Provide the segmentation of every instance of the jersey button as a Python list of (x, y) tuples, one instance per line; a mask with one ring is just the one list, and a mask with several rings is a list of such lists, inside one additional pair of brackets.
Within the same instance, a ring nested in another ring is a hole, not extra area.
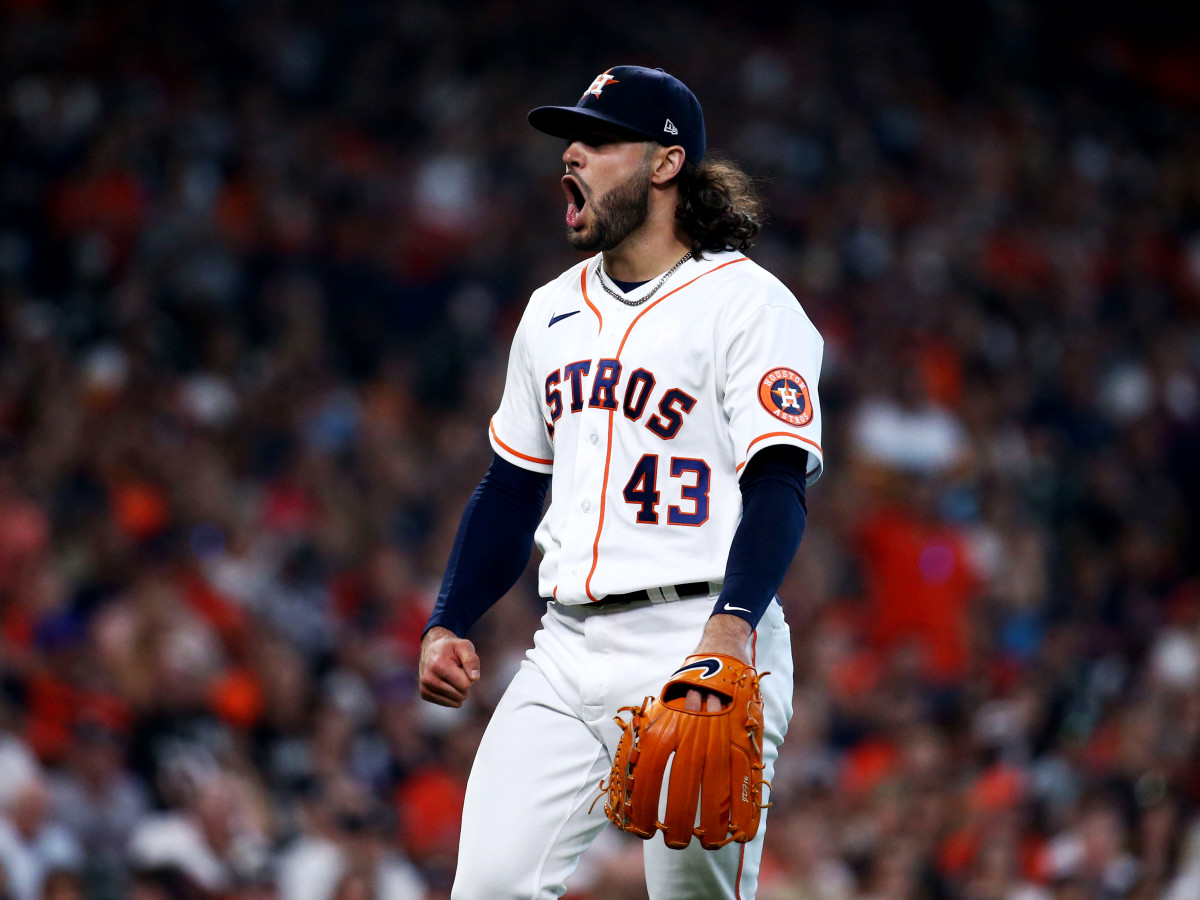
[(590, 502), (585, 500), (581, 504), (581, 508), (584, 513), (588, 512), (590, 508)]
[(570, 571), (572, 575), (577, 575), (579, 571), (579, 567), (576, 565), (577, 566), (572, 566)]
[(589, 439), (591, 444), (596, 445), (599, 439), (597, 434), (591, 434)]

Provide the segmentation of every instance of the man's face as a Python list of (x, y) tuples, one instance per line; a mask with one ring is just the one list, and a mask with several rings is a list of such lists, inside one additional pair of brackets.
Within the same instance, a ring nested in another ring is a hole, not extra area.
[(649, 206), (651, 162), (655, 145), (649, 142), (629, 140), (612, 132), (587, 131), (573, 138), (562, 156), (568, 172), (561, 180), (568, 204), (566, 218), (568, 242), (576, 249), (587, 251), (607, 251), (619, 245), (646, 221)]

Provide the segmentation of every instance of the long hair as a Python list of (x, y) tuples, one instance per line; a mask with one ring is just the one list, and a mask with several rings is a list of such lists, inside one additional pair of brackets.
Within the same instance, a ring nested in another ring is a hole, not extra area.
[(747, 250), (762, 227), (763, 213), (761, 200), (753, 180), (733, 162), (719, 157), (709, 157), (698, 164), (686, 162), (678, 176), (679, 198), (676, 216), (691, 241), (692, 253), (700, 259), (704, 251)]

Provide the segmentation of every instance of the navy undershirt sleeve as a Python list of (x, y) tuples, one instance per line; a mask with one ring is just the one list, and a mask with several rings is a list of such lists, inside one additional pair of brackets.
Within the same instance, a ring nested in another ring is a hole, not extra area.
[(434, 610), (424, 630), (441, 625), (463, 638), (474, 623), (515, 584), (529, 560), (536, 528), (540, 520), (551, 475), (525, 470), (496, 456), (467, 504), (458, 529)]
[(806, 522), (806, 499), (805, 494), (807, 453), (794, 446), (776, 446), (763, 449), (751, 459), (741, 477), (740, 486), (743, 502), (743, 515), (732, 540), (722, 590), (713, 612), (736, 615), (744, 619), (754, 628), (762, 617), (783, 580), (799, 546)]

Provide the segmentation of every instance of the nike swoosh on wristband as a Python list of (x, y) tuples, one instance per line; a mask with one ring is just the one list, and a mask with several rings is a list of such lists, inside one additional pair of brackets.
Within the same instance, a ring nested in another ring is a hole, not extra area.
[(556, 316), (552, 315), (547, 328), (552, 326), (561, 320), (579, 313), (579, 309), (574, 311)]
[(734, 606), (726, 602), (723, 608), (726, 610), (732, 611), (751, 612), (751, 610), (743, 607)]

